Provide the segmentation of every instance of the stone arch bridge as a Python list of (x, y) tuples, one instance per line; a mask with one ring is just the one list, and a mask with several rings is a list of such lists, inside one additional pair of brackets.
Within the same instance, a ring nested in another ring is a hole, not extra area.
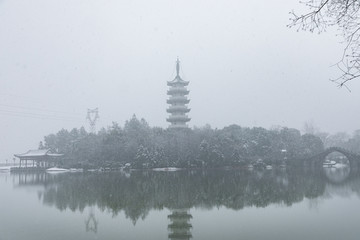
[(338, 152), (342, 154), (349, 160), (350, 166), (356, 166), (356, 167), (360, 166), (360, 154), (354, 153), (346, 149), (339, 147), (331, 147), (324, 150), (324, 151), (304, 160), (306, 161), (304, 162), (311, 163), (318, 165), (321, 165), (324, 161), (326, 157), (330, 154), (334, 152)]

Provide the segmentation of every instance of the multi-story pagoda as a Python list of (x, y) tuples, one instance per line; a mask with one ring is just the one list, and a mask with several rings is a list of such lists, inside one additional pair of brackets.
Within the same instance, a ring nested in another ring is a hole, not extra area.
[(172, 81), (168, 81), (167, 84), (170, 88), (167, 93), (170, 97), (166, 102), (171, 105), (166, 111), (171, 114), (166, 120), (172, 124), (168, 128), (188, 128), (187, 123), (191, 119), (186, 115), (190, 110), (186, 104), (188, 104), (190, 100), (185, 96), (189, 94), (189, 92), (185, 87), (190, 83), (182, 79), (179, 74), (180, 66), (180, 62), (177, 58), (176, 67), (176, 77)]

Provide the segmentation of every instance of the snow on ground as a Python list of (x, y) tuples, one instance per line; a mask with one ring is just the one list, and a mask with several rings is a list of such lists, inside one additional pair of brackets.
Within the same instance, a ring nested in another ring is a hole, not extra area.
[(337, 163), (333, 166), (336, 168), (344, 168), (349, 166), (346, 164), (341, 163)]
[(154, 168), (153, 171), (177, 171), (181, 170), (181, 168), (169, 167), (165, 167), (167, 168)]
[(11, 170), (12, 166), (2, 166), (4, 167), (0, 167), (0, 172), (7, 172)]
[(70, 170), (68, 169), (66, 169), (54, 167), (55, 168), (52, 168), (46, 169), (46, 172), (52, 173), (67, 172)]

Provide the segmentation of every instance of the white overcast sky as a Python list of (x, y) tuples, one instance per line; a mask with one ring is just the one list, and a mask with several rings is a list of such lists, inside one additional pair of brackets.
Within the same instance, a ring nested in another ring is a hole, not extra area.
[(16, 0), (0, 0), (0, 161), (11, 159), (13, 153), (21, 153), (37, 147), (44, 135), (55, 133), (62, 128), (69, 129), (88, 125), (85, 119), (87, 108), (99, 108), (100, 120), (97, 128), (110, 125), (113, 120), (121, 125), (134, 114), (147, 120), (151, 126), (167, 127), (166, 118), (166, 82), (174, 77), (176, 56), (180, 58), (183, 77), (190, 82), (190, 126), (202, 126), (208, 123), (213, 127), (221, 128), (231, 123), (249, 127), (260, 126), (267, 128), (278, 125), (302, 129), (305, 122), (311, 121), (322, 130), (333, 133), (342, 131), (351, 132), (360, 128), (360, 80), (349, 85), (351, 93), (344, 89), (339, 89), (328, 80), (341, 74), (333, 66), (341, 57), (343, 45), (333, 29), (321, 35), (295, 31), (286, 27), (292, 9), (301, 11), (302, 7), (297, 0), (260, 0), (254, 1), (234, 0)]

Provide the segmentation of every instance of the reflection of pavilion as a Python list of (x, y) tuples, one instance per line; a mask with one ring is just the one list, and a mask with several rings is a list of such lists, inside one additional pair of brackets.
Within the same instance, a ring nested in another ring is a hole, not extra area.
[(192, 217), (192, 215), (185, 209), (177, 209), (179, 210), (174, 210), (173, 209), (172, 214), (168, 215), (168, 219), (169, 218), (171, 222), (168, 226), (168, 228), (170, 232), (168, 236), (169, 239), (174, 240), (180, 240), (193, 238), (190, 230), (192, 226), (189, 222)]
[[(48, 174), (39, 172), (31, 173), (21, 173), (21, 172), (17, 174), (18, 178), (18, 182), (19, 186), (24, 185), (37, 185), (41, 186), (42, 185), (46, 185), (51, 179), (51, 178)], [(15, 174), (14, 176), (16, 176)]]

